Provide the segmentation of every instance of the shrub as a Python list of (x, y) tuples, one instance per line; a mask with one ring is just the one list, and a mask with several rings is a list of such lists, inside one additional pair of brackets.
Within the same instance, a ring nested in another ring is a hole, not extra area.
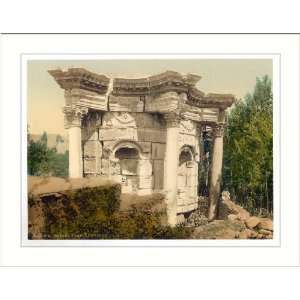
[(120, 185), (104, 187), (83, 188), (75, 191), (71, 191), (64, 194), (54, 194), (42, 197), (43, 208), (45, 219), (45, 224), (43, 234), (43, 239), (182, 239), (189, 238), (191, 234), (191, 230), (181, 225), (173, 227), (163, 224), (162, 220), (166, 217), (166, 213), (165, 209), (157, 211), (151, 211), (151, 205), (130, 205), (126, 211), (120, 211)]

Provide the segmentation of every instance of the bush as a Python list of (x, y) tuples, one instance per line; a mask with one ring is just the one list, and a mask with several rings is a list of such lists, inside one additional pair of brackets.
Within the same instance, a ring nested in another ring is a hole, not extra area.
[[(42, 198), (43, 207), (45, 219), (45, 224), (43, 234), (43, 239), (182, 239), (189, 238), (191, 234), (191, 230), (181, 225), (174, 227), (163, 225), (162, 221), (166, 216), (165, 210), (155, 211), (151, 211), (151, 205), (144, 205), (137, 207), (133, 204), (125, 211), (120, 211), (120, 186), (116, 185), (111, 187), (101, 187), (85, 188), (63, 194), (53, 194)], [(30, 197), (31, 207), (33, 201)]]

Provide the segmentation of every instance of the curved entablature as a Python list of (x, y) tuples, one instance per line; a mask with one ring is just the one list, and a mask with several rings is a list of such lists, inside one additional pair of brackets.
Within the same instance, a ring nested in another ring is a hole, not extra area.
[(177, 72), (171, 71), (166, 71), (166, 72), (156, 75), (145, 78), (133, 79), (119, 78), (115, 78), (113, 85), (113, 90), (112, 94), (118, 96), (127, 95), (153, 95), (165, 92), (173, 91), (182, 92), (186, 92), (198, 82), (202, 78), (195, 74), (191, 74), (183, 75)]
[(225, 109), (229, 107), (234, 103), (235, 99), (234, 95), (230, 94), (222, 94), (210, 93), (206, 95), (202, 92), (196, 89), (191, 89), (188, 94), (188, 99), (186, 103), (186, 104), (202, 108), (209, 107), (215, 107), (223, 109)]
[(149, 94), (149, 83), (148, 78), (131, 79), (121, 78), (115, 78), (113, 81), (113, 89), (112, 94), (116, 96), (125, 95), (144, 95)]
[(66, 72), (60, 69), (52, 70), (48, 71), (50, 75), (54, 77), (56, 81), (60, 86), (62, 88), (66, 90), (75, 89), (81, 89), (90, 91), (95, 92), (99, 94), (105, 94), (108, 88), (110, 79), (103, 75), (93, 73), (83, 68), (69, 68)]
[[(69, 68), (66, 72), (59, 69), (48, 71), (56, 80), (60, 87), (68, 91), (72, 92), (69, 96), (73, 97), (72, 103), (77, 102), (75, 95), (88, 107), (93, 104), (93, 108), (100, 107), (99, 109), (107, 111), (109, 107), (115, 111), (120, 107), (121, 111), (143, 111), (164, 113), (166, 111), (183, 107), (183, 102), (186, 107), (204, 108), (218, 108), (223, 110), (231, 106), (235, 99), (233, 95), (229, 94), (220, 94), (212, 93), (206, 94), (196, 88), (195, 85), (202, 77), (195, 74), (189, 74), (183, 75), (174, 71), (167, 71), (160, 74), (147, 77), (134, 79), (118, 78), (111, 79), (103, 75), (93, 73), (82, 68)], [(96, 105), (97, 101), (102, 103), (101, 107)], [(97, 94), (104, 98), (97, 99)], [(81, 95), (79, 91), (87, 94)]]

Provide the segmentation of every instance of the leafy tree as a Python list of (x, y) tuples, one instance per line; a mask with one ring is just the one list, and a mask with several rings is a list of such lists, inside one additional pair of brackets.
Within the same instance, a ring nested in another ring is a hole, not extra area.
[(225, 131), (224, 142), (223, 189), (229, 190), (233, 199), (254, 213), (260, 213), (264, 210), (271, 214), (273, 207), (273, 136), (272, 116), (273, 106), (272, 83), (268, 75), (261, 78), (257, 78), (253, 94), (247, 94), (244, 100), (239, 100), (227, 116), (227, 127)]
[(59, 143), (63, 143), (64, 141), (64, 140), (61, 135), (58, 134), (56, 137), (56, 147)]
[[(27, 154), (28, 174), (36, 176), (49, 176), (68, 177), (68, 150), (63, 154), (57, 153), (56, 148), (49, 148), (47, 144), (48, 140), (47, 132), (44, 132), (41, 138), (36, 142), (30, 139), (29, 128), (28, 130), (28, 145)], [(57, 138), (61, 141), (61, 139)]]

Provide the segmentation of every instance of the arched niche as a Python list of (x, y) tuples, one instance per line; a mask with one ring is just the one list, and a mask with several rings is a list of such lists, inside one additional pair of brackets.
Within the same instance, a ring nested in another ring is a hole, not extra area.
[(190, 210), (194, 206), (197, 201), (197, 195), (198, 173), (197, 163), (195, 160), (195, 152), (193, 147), (185, 145), (180, 149), (179, 154), (178, 178), (177, 182), (178, 192), (178, 197), (177, 202), (180, 212), (185, 212)]
[(139, 151), (135, 148), (133, 147), (123, 146), (118, 148), (115, 152), (115, 158), (119, 160), (120, 164), (120, 168), (121, 175), (128, 176), (126, 175), (136, 176), (137, 174), (138, 169)]
[(140, 163), (142, 155), (141, 154), (141, 148), (136, 142), (132, 141), (123, 141), (116, 144), (113, 149), (110, 156), (111, 167), (114, 169), (114, 174), (116, 177), (115, 179), (119, 181), (122, 185), (122, 193), (134, 193), (138, 192), (139, 187), (139, 183)]

